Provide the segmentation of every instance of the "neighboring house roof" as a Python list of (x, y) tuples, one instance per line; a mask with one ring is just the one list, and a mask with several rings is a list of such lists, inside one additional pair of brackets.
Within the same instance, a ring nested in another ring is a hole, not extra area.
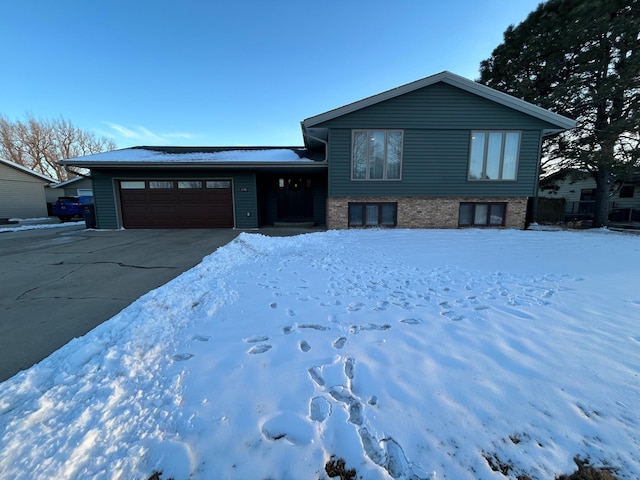
[(83, 180), (87, 179), (91, 180), (91, 179), (90, 175), (86, 176), (78, 176), (59, 183), (50, 186), (50, 188), (63, 188)]
[(0, 158), (0, 163), (37, 178), (47, 183), (56, 183), (59, 181), (52, 178), (34, 171), (26, 167), (10, 161), (6, 160)]
[(306, 119), (302, 123), (303, 132), (315, 126), (336, 118), (376, 104), (437, 83), (442, 82), (503, 105), (552, 124), (558, 128), (550, 128), (544, 131), (546, 135), (577, 127), (576, 121), (507, 94), (457, 75), (447, 71), (439, 73), (381, 93)]
[(157, 167), (191, 166), (195, 165), (210, 167), (244, 167), (287, 166), (316, 167), (320, 165), (326, 166), (325, 162), (318, 162), (306, 156), (312, 154), (302, 147), (160, 147), (140, 146), (69, 159), (59, 162), (63, 164), (84, 167), (152, 166)]

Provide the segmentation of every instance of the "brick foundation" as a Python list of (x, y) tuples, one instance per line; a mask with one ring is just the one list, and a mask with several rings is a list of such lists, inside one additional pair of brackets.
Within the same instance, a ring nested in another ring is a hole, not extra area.
[(505, 228), (524, 229), (527, 206), (527, 197), (371, 197), (328, 197), (327, 202), (327, 229), (348, 229), (348, 202), (397, 202), (397, 228), (458, 228), (459, 206), (461, 202), (506, 202)]

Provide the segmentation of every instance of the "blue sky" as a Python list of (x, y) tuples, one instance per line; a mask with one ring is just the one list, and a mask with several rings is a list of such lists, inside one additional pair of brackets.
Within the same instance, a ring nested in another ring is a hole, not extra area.
[(14, 121), (29, 113), (42, 118), (65, 117), (77, 126), (114, 139), (120, 148), (138, 145), (296, 146), (302, 144), (299, 121), (397, 86), (446, 70), (476, 80), (480, 63), (501, 42), (507, 25), (521, 23), (540, 0), (401, 0), (393, 1), (327, 0), (323, 2), (291, 1), (120, 0), (96, 1), (74, 0), (16, 0), (4, 3), (0, 23), (0, 114)]

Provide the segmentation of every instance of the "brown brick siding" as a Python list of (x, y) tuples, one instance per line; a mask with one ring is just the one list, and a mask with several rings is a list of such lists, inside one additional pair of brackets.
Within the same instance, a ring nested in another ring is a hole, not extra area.
[(458, 220), (459, 206), (461, 202), (506, 202), (505, 228), (524, 229), (527, 206), (527, 197), (407, 197), (328, 197), (327, 202), (327, 229), (348, 229), (348, 202), (396, 202), (398, 206), (397, 213), (397, 228), (458, 228)]

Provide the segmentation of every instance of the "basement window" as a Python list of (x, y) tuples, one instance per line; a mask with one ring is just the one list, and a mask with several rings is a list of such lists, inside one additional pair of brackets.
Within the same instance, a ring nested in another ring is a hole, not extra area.
[(395, 227), (397, 224), (397, 203), (393, 202), (376, 203), (364, 202), (350, 202), (348, 205), (348, 221), (349, 227)]
[(470, 227), (474, 226), (483, 227), (500, 227), (505, 225), (506, 203), (500, 202), (461, 202), (459, 209), (459, 220), (458, 225), (461, 227)]

